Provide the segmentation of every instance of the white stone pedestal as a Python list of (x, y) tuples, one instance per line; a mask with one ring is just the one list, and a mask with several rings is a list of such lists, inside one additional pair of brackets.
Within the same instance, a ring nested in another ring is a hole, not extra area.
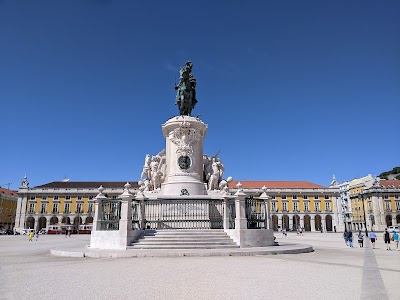
[(207, 195), (207, 190), (202, 178), (203, 174), (203, 141), (205, 137), (207, 129), (207, 125), (197, 118), (189, 116), (179, 116), (169, 119), (162, 127), (163, 133), (166, 140), (166, 162), (167, 166), (165, 182), (161, 186), (160, 196), (169, 195), (169, 196), (194, 195)]

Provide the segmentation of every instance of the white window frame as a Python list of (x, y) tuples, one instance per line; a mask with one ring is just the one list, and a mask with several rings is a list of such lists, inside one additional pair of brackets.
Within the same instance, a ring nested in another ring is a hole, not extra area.
[(82, 213), (83, 212), (82, 207), (82, 203), (77, 203), (76, 213), (77, 212), (78, 213)]
[(35, 207), (35, 203), (30, 203), (29, 208), (29, 213), (32, 214), (34, 213)]
[(330, 204), (332, 204), (328, 201), (325, 202), (326, 210), (326, 211), (330, 212), (331, 210)]
[(315, 209), (316, 212), (320, 212), (321, 211), (320, 208), (320, 202), (316, 202), (314, 203)]
[(42, 214), (46, 213), (47, 203), (41, 203), (41, 208), (40, 213)]
[(53, 203), (52, 213), (55, 214), (53, 213), (58, 213), (58, 203)]
[(282, 211), (288, 211), (287, 208), (287, 203), (288, 202), (284, 201), (282, 203)]
[(65, 203), (64, 206), (64, 213), (69, 214), (70, 212), (70, 203)]
[(299, 199), (298, 198), (297, 195), (292, 195), (292, 199), (295, 200)]
[(298, 202), (293, 202), (293, 209), (296, 213), (297, 212), (299, 211), (298, 206)]

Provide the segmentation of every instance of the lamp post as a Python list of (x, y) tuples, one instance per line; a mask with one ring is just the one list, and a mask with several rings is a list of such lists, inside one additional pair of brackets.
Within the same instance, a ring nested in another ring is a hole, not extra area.
[(360, 192), (362, 203), (363, 210), (364, 220), (364, 225), (367, 238), (368, 236), (368, 231), (366, 221), (366, 216), (364, 202), (364, 197), (363, 192)]

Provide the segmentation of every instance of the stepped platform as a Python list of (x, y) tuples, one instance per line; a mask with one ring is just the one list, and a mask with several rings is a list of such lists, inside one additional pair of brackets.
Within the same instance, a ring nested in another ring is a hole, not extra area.
[(50, 254), (54, 256), (66, 257), (111, 258), (146, 257), (183, 257), (188, 256), (192, 257), (229, 256), (251, 256), (307, 253), (315, 251), (311, 245), (295, 243), (280, 243), (279, 245), (264, 247), (241, 248), (237, 246), (223, 230), (168, 230), (156, 231), (146, 230), (145, 234), (138, 242), (134, 243), (125, 250), (109, 250), (91, 249), (86, 241), (77, 242), (70, 245), (51, 249)]

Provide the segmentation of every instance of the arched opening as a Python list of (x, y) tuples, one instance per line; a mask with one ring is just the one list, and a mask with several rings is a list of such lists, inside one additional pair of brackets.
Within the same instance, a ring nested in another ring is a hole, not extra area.
[(38, 226), (37, 230), (41, 230), (42, 228), (46, 228), (46, 218), (44, 217), (40, 217), (38, 220)]
[(82, 223), (82, 218), (80, 217), (75, 217), (74, 220), (74, 224), (73, 224), (75, 229), (78, 230), (79, 230), (79, 225), (83, 224)]
[(92, 224), (93, 222), (93, 217), (87, 217), (85, 223), (86, 224)]
[(387, 215), (385, 219), (386, 219), (386, 225), (388, 226), (392, 226), (392, 216), (391, 215)]
[(289, 226), (289, 219), (288, 215), (283, 215), (282, 218), (282, 229), (290, 230), (288, 229), (290, 229)]
[(278, 231), (278, 216), (274, 215), (272, 215), (272, 226), (274, 231)]
[(70, 218), (68, 217), (63, 217), (62, 219), (62, 223), (65, 224), (70, 224)]
[(327, 215), (325, 218), (325, 221), (326, 231), (331, 231), (329, 232), (333, 231), (332, 222), (332, 217), (331, 215)]
[(297, 230), (300, 226), (300, 217), (298, 215), (294, 215), (292, 219), (293, 219), (293, 230)]
[(400, 215), (397, 215), (396, 218), (396, 223), (399, 224), (400, 224)]
[(316, 231), (320, 231), (322, 227), (321, 216), (319, 215), (315, 215), (314, 219), (315, 221), (315, 229)]
[(58, 224), (58, 218), (54, 216), (52, 217), (51, 217), (50, 221), (50, 225), (53, 225)]
[(26, 220), (26, 228), (29, 229), (34, 229), (35, 223), (35, 221), (34, 217), (28, 217)]
[(305, 215), (304, 218), (304, 230), (307, 231), (311, 231), (311, 217), (309, 215)]

